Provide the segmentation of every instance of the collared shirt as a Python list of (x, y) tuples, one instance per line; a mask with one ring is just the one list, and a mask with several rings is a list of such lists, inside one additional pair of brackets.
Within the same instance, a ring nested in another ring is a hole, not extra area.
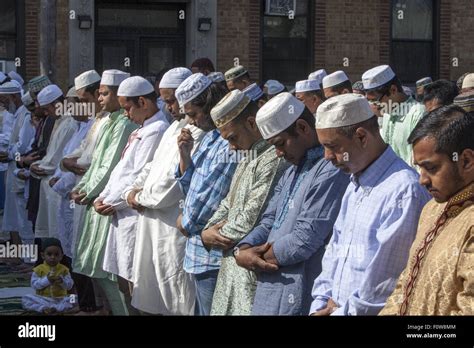
[(189, 273), (198, 274), (219, 268), (222, 255), (221, 250), (213, 250), (209, 253), (203, 246), (200, 234), (210, 218), (218, 208), (220, 203), (226, 196), (229, 190), (233, 175), (238, 163), (234, 161), (229, 161), (229, 146), (227, 141), (221, 137), (219, 130), (214, 130), (205, 135), (199, 148), (193, 156), (191, 165), (181, 177), (179, 165), (175, 174), (182, 191), (186, 196), (183, 209), (182, 226), (189, 233), (190, 237), (187, 242), (184, 269)]
[(299, 165), (292, 165), (284, 174), (272, 192), (273, 196), (257, 225), (238, 245), (248, 244), (254, 246), (262, 245), (267, 242), (272, 244), (274, 254), (278, 262), (279, 270), (275, 272), (261, 272), (257, 274), (258, 282), (252, 309), (252, 315), (305, 315), (309, 310), (311, 302), (311, 284), (321, 270), (321, 260), (325, 244), (332, 229), (338, 213), (343, 195), (349, 182), (349, 177), (323, 158), (323, 149), (321, 145), (308, 150), (304, 158)]
[(389, 146), (382, 155), (359, 176), (351, 175), (351, 181), (343, 198), (341, 209), (334, 226), (333, 235), (324, 255), (321, 274), (316, 278), (312, 293), (314, 300), (309, 313), (313, 313), (326, 307), (327, 301), (331, 298), (338, 304), (338, 308), (332, 315), (376, 315), (384, 306), (386, 300), (393, 290), (400, 274), (406, 265), (410, 248), (415, 236), (421, 211), (430, 198), (429, 194), (418, 182), (418, 174), (397, 156)]
[(126, 201), (121, 197), (124, 190), (132, 184), (143, 168), (148, 162), (152, 160), (153, 155), (169, 125), (168, 121), (159, 117), (158, 113), (146, 120), (142, 126), (131, 133), (127, 144), (122, 152), (121, 159), (112, 172), (106, 186), (98, 197), (104, 199), (104, 204), (109, 204), (115, 207), (115, 210), (120, 210), (127, 207)]

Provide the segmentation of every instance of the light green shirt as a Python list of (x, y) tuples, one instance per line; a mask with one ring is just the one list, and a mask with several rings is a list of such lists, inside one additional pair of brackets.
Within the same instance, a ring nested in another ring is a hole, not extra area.
[(97, 214), (93, 206), (93, 201), (104, 189), (109, 179), (111, 173), (119, 161), (130, 135), (138, 126), (134, 124), (123, 114), (123, 109), (111, 114), (108, 121), (102, 128), (93, 155), (91, 166), (76, 187), (82, 193), (87, 193), (86, 198), (92, 201), (87, 207), (83, 226), (79, 228), (76, 243), (74, 247), (76, 256), (73, 267), (76, 273), (84, 274), (90, 277), (104, 278), (110, 275), (102, 269), (105, 246), (110, 225), (110, 217)]
[(425, 113), (425, 109), (423, 105), (416, 102), (414, 98), (410, 97), (405, 102), (400, 104), (398, 107), (392, 105), (392, 113), (385, 113), (383, 117), (382, 136), (385, 142), (391, 146), (396, 154), (412, 167), (414, 166), (412, 147), (407, 140), (417, 124), (423, 117)]

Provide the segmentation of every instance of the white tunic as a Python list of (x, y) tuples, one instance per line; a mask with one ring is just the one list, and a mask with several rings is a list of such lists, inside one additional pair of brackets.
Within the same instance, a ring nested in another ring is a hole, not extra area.
[[(73, 209), (69, 198), (69, 194), (76, 184), (76, 175), (72, 172), (60, 170), (59, 166), (54, 175), (54, 177), (59, 179), (52, 189), (60, 196), (59, 208), (57, 214), (57, 228), (59, 239), (61, 242), (64, 253), (66, 256), (71, 257), (72, 255), (71, 245), (72, 241), (73, 225)], [(67, 156), (78, 148), (86, 136), (94, 121), (92, 118), (87, 122), (76, 122), (76, 131), (64, 149), (63, 156)]]
[(35, 236), (38, 238), (44, 238), (51, 237), (58, 238), (57, 227), (57, 212), (59, 208), (59, 197), (52, 189), (49, 185), (49, 182), (58, 167), (63, 155), (64, 148), (75, 132), (77, 125), (75, 120), (69, 116), (63, 116), (56, 120), (55, 124), (45, 156), (41, 160), (34, 163), (46, 172), (47, 176), (37, 176), (31, 171), (31, 175), (41, 180), (40, 187), (39, 208), (35, 228)]
[(31, 122), (31, 114), (24, 106), (20, 106), (14, 116), (14, 123), (10, 134), (9, 145), (7, 150), (10, 161), (8, 164), (5, 187), (5, 203), (4, 216), (2, 226), (2, 231), (18, 231), (22, 240), (28, 241), (34, 238), (31, 222), (27, 219), (26, 202), (24, 194), (25, 186), (25, 182), (14, 175), (14, 172), (17, 168), (15, 160), (19, 154), (25, 154), (35, 135), (35, 130)]
[(134, 286), (132, 298), (132, 304), (135, 308), (151, 314), (174, 315), (190, 315), (194, 314), (195, 292), (193, 276), (183, 271), (183, 263), (185, 252), (186, 238), (176, 229), (176, 220), (181, 211), (180, 202), (184, 197), (175, 178), (176, 167), (179, 163), (179, 155), (177, 141), (183, 127), (189, 128), (195, 140), (193, 152), (197, 149), (204, 134), (199, 128), (188, 125), (186, 119), (173, 123), (165, 134), (161, 143), (154, 156), (153, 161), (146, 166), (134, 183), (122, 196), (127, 197), (132, 188), (144, 189), (136, 195), (137, 202), (146, 208), (144, 213), (140, 215), (137, 227), (133, 266), (133, 274)]
[(109, 204), (115, 207), (116, 212), (112, 218), (105, 249), (103, 268), (107, 272), (115, 274), (129, 281), (132, 281), (132, 273), (133, 255), (135, 244), (136, 225), (138, 220), (138, 212), (127, 206), (126, 201), (121, 197), (126, 188), (131, 186), (146, 164), (151, 161), (156, 150), (164, 134), (169, 126), (168, 122), (161, 113), (157, 114), (145, 121), (143, 126), (135, 131), (130, 135), (129, 142), (125, 148), (120, 161), (114, 169), (105, 188), (97, 199), (103, 199), (105, 204)]

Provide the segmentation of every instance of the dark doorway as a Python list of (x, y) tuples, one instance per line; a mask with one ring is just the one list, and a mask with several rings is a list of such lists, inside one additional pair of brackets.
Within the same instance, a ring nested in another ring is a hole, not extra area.
[(97, 69), (101, 71), (108, 69), (118, 69), (139, 75), (156, 74), (162, 69), (185, 65), (185, 30), (186, 26), (185, 19), (180, 19), (180, 13), (185, 10), (185, 3), (164, 3), (156, 0), (140, 1), (122, 1), (96, 0), (96, 42), (95, 52)]

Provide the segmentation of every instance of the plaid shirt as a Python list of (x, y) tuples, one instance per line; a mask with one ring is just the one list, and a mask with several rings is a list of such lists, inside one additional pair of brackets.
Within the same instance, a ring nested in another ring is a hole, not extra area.
[(189, 233), (190, 237), (187, 242), (184, 263), (184, 269), (189, 273), (198, 274), (213, 270), (219, 269), (223, 251), (212, 249), (209, 253), (203, 246), (200, 234), (210, 218), (218, 208), (220, 203), (226, 196), (229, 190), (233, 175), (238, 163), (229, 160), (229, 143), (221, 137), (219, 130), (214, 130), (205, 135), (198, 149), (192, 157), (192, 164), (181, 177), (178, 165), (176, 177), (183, 193), (186, 195), (183, 211), (182, 226)]
[(407, 264), (409, 251), (416, 234), (419, 217), (424, 206), (430, 199), (428, 192), (418, 184), (418, 174), (398, 157), (389, 146), (386, 151), (368, 168), (358, 177), (352, 175), (351, 181), (343, 198), (340, 212), (334, 226), (332, 238), (326, 250), (322, 263), (322, 271), (315, 281), (312, 294), (314, 299), (309, 313), (313, 313), (326, 307), (330, 297), (340, 306), (332, 315), (376, 315), (384, 307), (386, 299), (394, 290), (398, 277)]

